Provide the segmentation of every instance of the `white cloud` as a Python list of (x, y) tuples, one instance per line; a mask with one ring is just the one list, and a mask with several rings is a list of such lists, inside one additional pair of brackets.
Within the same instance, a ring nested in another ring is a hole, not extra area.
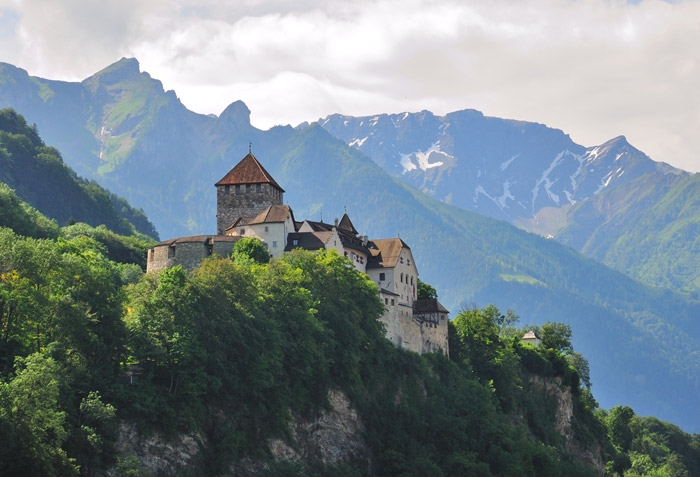
[(466, 108), (480, 109), (488, 115), (542, 122), (565, 131), (587, 147), (621, 134), (652, 157), (698, 172), (700, 166), (693, 147), (700, 125), (700, 31), (700, 1), (670, 3), (656, 0), (629, 3), (617, 0), (493, 0), (489, 2), (448, 0), (364, 0), (355, 2), (310, 0), (296, 2), (260, 0), (199, 1), (129, 0), (120, 2), (0, 0), (0, 44), (0, 59), (27, 69), (31, 74), (58, 79), (82, 79), (124, 56), (136, 56), (142, 67), (179, 96), (191, 110), (218, 114), (230, 103), (241, 98), (249, 106), (253, 123), (259, 127), (314, 120), (334, 112), (359, 115), (427, 109), (439, 114)]

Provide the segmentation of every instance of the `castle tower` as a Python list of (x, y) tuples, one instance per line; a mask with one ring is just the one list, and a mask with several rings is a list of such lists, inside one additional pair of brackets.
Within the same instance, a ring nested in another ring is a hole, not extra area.
[(284, 191), (253, 155), (249, 153), (215, 185), (217, 189), (217, 234), (224, 235), (228, 229), (241, 219), (245, 222), (250, 221), (269, 207), (275, 205), (283, 205), (283, 195)]

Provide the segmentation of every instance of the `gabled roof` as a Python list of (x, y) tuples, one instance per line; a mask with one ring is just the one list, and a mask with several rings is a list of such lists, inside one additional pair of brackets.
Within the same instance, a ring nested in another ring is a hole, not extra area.
[(325, 248), (325, 245), (330, 239), (332, 232), (324, 231), (319, 232), (303, 232), (289, 233), (287, 239), (287, 246), (285, 247), (285, 251), (289, 251), (297, 248), (301, 248), (305, 250), (316, 251)]
[(534, 331), (530, 330), (525, 333), (521, 339), (522, 340), (540, 340), (540, 338)]
[(214, 185), (216, 186), (265, 183), (269, 183), (284, 193), (284, 191), (253, 155), (252, 153), (249, 153), (220, 180)]
[(265, 223), (281, 223), (286, 221), (287, 217), (291, 216), (292, 221), (294, 221), (293, 213), (291, 209), (288, 205), (271, 205), (248, 223), (251, 225)]
[(410, 250), (409, 246), (399, 238), (392, 238), (390, 239), (377, 239), (370, 242), (369, 250), (371, 254), (371, 259), (368, 261), (367, 268), (392, 268), (396, 266), (401, 252), (404, 248)]
[(338, 228), (345, 230), (352, 233), (357, 236), (358, 232), (353, 225), (347, 213), (345, 213), (340, 221), (338, 225)]

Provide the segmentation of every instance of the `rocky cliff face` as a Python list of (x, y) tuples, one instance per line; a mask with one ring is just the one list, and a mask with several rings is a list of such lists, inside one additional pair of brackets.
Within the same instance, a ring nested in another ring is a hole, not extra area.
[(595, 469), (601, 476), (605, 474), (605, 464), (600, 446), (581, 442), (577, 437), (574, 431), (573, 425), (574, 413), (572, 392), (570, 387), (562, 386), (562, 378), (543, 378), (539, 376), (531, 376), (530, 381), (535, 392), (540, 393), (544, 399), (551, 398), (557, 403), (554, 419), (556, 429), (564, 439), (566, 451), (579, 461)]
[[(356, 410), (352, 406), (343, 392), (331, 390), (328, 395), (330, 409), (320, 412), (314, 419), (303, 419), (297, 416), (292, 419), (289, 439), (275, 438), (268, 443), (270, 452), (274, 461), (299, 461), (311, 467), (318, 466), (330, 466), (346, 463), (365, 468), (369, 473), (371, 463), (369, 450), (360, 436), (364, 428)], [(182, 434), (170, 439), (157, 433), (146, 436), (139, 433), (135, 425), (128, 423), (121, 423), (115, 448), (120, 457), (136, 456), (143, 467), (158, 475), (175, 475), (180, 470), (194, 467), (200, 448), (207, 445), (206, 437), (201, 433), (197, 432)], [(245, 459), (231, 465), (229, 475), (238, 476), (253, 475), (269, 467), (267, 462)], [(117, 475), (115, 469), (111, 469), (107, 475)]]
[(321, 464), (325, 466), (330, 466), (342, 463), (362, 463), (367, 470), (370, 466), (370, 459), (369, 450), (361, 438), (361, 434), (364, 428), (356, 410), (352, 406), (345, 394), (339, 391), (329, 391), (329, 400), (332, 409), (320, 413), (318, 417), (312, 420), (295, 418), (290, 426), (293, 442), (286, 442), (281, 439), (275, 439), (270, 442), (270, 448), (275, 460), (300, 460), (312, 465)]

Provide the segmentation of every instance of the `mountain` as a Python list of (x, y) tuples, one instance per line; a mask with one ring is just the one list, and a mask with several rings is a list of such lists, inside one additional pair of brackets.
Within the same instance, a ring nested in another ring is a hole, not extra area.
[[(250, 110), (241, 102), (233, 102), (219, 117), (199, 115), (188, 111), (172, 92), (165, 92), (160, 82), (139, 71), (137, 60), (123, 59), (80, 83), (63, 83), (31, 77), (11, 65), (0, 65), (0, 106), (12, 106), (36, 124), (47, 142), (61, 149), (65, 161), (145, 210), (163, 237), (212, 232), (215, 226), (215, 195), (213, 185), (251, 148), (284, 190), (297, 218), (332, 220), (346, 209), (359, 231), (372, 237), (401, 237), (411, 246), (422, 278), (437, 288), (441, 299), (456, 315), (461, 306), (494, 304), (504, 310), (512, 307), (524, 323), (564, 322), (573, 326), (576, 349), (589, 358), (595, 393), (602, 405), (629, 404), (640, 414), (652, 414), (695, 430), (700, 429), (700, 420), (695, 411), (700, 392), (700, 332), (694, 318), (700, 314), (700, 304), (672, 291), (649, 287), (581, 255), (567, 247), (505, 223), (443, 202), (402, 181), (401, 168), (390, 174), (364, 153), (316, 124), (258, 130), (250, 125)], [(454, 135), (452, 141), (469, 147), (484, 146), (483, 157), (497, 157), (495, 151), (504, 151), (496, 166), (486, 168), (490, 161), (482, 160), (482, 176), (520, 170), (524, 179), (512, 180), (506, 189), (522, 201), (503, 200), (510, 210), (550, 208), (556, 195), (562, 204), (569, 192), (576, 200), (599, 189), (601, 183), (625, 185), (650, 173), (683, 178), (684, 173), (640, 158), (620, 158), (630, 163), (629, 173), (608, 175), (613, 165), (584, 167), (602, 155), (574, 144), (563, 133), (538, 125), (485, 118), (475, 111), (453, 113), (464, 124), (488, 122), (529, 144), (532, 158), (539, 149), (548, 153), (537, 174), (495, 134)], [(459, 184), (454, 171), (439, 172), (434, 164), (450, 159), (436, 150), (429, 155), (404, 158), (402, 163), (416, 175), (420, 165), (443, 180)], [(477, 194), (482, 208), (502, 209), (484, 194)], [(425, 112), (424, 122), (440, 129), (433, 116)], [(572, 176), (579, 179), (576, 190), (568, 186)], [(503, 176), (492, 181), (504, 190)], [(417, 134), (406, 133), (407, 140), (417, 140)]]
[(689, 173), (651, 159), (620, 136), (595, 147), (581, 147), (561, 131), (539, 124), (488, 117), (477, 111), (465, 110), (438, 117), (429, 112), (353, 117), (335, 114), (318, 121), (324, 128), (350, 146), (363, 152), (394, 176), (444, 202), (485, 215), (506, 220), (521, 228), (562, 242), (605, 264), (652, 285), (668, 287), (697, 295), (700, 290), (700, 263), (689, 258), (698, 249), (693, 231), (700, 226), (696, 197), (700, 194), (698, 180)]
[(132, 235), (136, 230), (157, 239), (157, 233), (142, 211), (133, 209), (125, 200), (100, 187), (97, 183), (81, 179), (63, 162), (60, 152), (54, 148), (47, 147), (34, 128), (28, 126), (24, 118), (11, 109), (1, 109), (0, 114), (0, 181), (11, 187), (18, 196), (46, 216), (57, 221), (61, 226), (71, 222), (84, 222), (93, 226), (104, 225), (112, 231), (125, 235)]

